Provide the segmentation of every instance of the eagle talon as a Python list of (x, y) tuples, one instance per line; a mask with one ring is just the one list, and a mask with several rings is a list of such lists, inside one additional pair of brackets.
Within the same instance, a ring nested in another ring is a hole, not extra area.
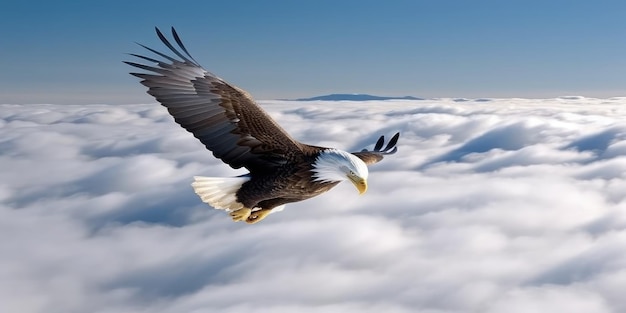
[(229, 214), (232, 217), (233, 221), (237, 222), (247, 220), (251, 213), (252, 212), (251, 209), (245, 208), (243, 208), (229, 213)]
[(244, 221), (249, 224), (253, 224), (258, 222), (264, 219), (271, 211), (271, 209), (263, 209), (261, 210), (255, 211)]

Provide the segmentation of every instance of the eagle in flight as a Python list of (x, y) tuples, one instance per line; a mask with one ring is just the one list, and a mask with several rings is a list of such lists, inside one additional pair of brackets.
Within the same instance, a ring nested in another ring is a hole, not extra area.
[(167, 109), (177, 123), (199, 140), (214, 156), (235, 169), (245, 167), (250, 173), (235, 177), (195, 177), (192, 186), (196, 194), (206, 203), (215, 208), (227, 211), (234, 221), (244, 221), (251, 224), (261, 221), (270, 213), (282, 210), (286, 203), (297, 202), (322, 194), (343, 181), (350, 181), (361, 195), (367, 191), (368, 165), (379, 162), (386, 155), (396, 153), (399, 133), (395, 134), (384, 148), (384, 136), (380, 137), (373, 149), (350, 153), (339, 149), (309, 145), (297, 141), (278, 125), (253, 99), (246, 91), (232, 85), (202, 68), (188, 52), (173, 27), (172, 34), (176, 47), (156, 27), (156, 32), (161, 41), (175, 56), (166, 54), (139, 44), (162, 59), (158, 59), (136, 54), (129, 54), (153, 65), (125, 61), (125, 63), (149, 73), (133, 73), (148, 89), (147, 93), (151, 95)]

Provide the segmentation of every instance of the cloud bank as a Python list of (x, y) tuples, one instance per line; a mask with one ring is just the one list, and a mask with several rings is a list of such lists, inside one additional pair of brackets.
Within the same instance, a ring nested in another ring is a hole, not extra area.
[(262, 101), (263, 106), (298, 140), (356, 151), (373, 144), (378, 136), (402, 132), (398, 153), (371, 168), (368, 194), (359, 197), (350, 185), (342, 185), (317, 198), (294, 204), (254, 226), (231, 222), (228, 216), (201, 203), (189, 186), (193, 175), (228, 176), (241, 175), (215, 159), (193, 137), (177, 126), (158, 104), (66, 106), (62, 105), (0, 105), (0, 312), (227, 312), (551, 312), (626, 312), (626, 202), (626, 98), (598, 99), (571, 97), (553, 99), (437, 99), (416, 101), (314, 102)]

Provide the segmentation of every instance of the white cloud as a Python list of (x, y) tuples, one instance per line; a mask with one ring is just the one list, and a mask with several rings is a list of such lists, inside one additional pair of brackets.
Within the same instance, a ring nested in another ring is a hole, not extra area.
[(305, 142), (358, 150), (374, 143), (378, 136), (402, 131), (398, 153), (371, 168), (369, 192), (360, 197), (351, 185), (341, 185), (320, 197), (287, 206), (286, 210), (254, 226), (231, 222), (228, 216), (201, 203), (189, 186), (193, 175), (229, 176), (242, 174), (215, 160), (203, 146), (171, 120), (166, 111), (156, 104), (116, 106), (0, 105), (0, 307), (3, 312), (378, 312), (617, 312), (626, 310), (626, 301), (621, 295), (626, 282), (626, 98), (600, 99), (570, 97), (554, 99), (517, 99), (386, 101), (353, 103), (265, 101), (261, 102), (293, 136)]

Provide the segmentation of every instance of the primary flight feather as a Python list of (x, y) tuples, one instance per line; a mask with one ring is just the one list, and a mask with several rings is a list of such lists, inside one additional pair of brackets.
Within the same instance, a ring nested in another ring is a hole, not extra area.
[(384, 136), (380, 137), (373, 150), (367, 150), (351, 153), (337, 149), (308, 145), (295, 140), (284, 130), (243, 90), (230, 84), (202, 68), (189, 53), (172, 27), (172, 36), (177, 48), (156, 27), (156, 34), (176, 58), (145, 46), (141, 46), (158, 56), (161, 60), (137, 54), (130, 54), (152, 64), (148, 65), (132, 62), (124, 62), (148, 73), (130, 73), (142, 79), (141, 83), (149, 88), (147, 92), (165, 107), (177, 123), (190, 132), (215, 156), (233, 168), (245, 167), (250, 173), (236, 177), (206, 177), (196, 176), (192, 186), (202, 201), (217, 209), (227, 210), (235, 221), (244, 221), (252, 224), (264, 219), (269, 213), (281, 210), (286, 203), (301, 201), (316, 196), (329, 190), (341, 181), (350, 181), (362, 195), (367, 189), (368, 165), (378, 162), (386, 155), (395, 153), (399, 133), (395, 134), (384, 148)]

